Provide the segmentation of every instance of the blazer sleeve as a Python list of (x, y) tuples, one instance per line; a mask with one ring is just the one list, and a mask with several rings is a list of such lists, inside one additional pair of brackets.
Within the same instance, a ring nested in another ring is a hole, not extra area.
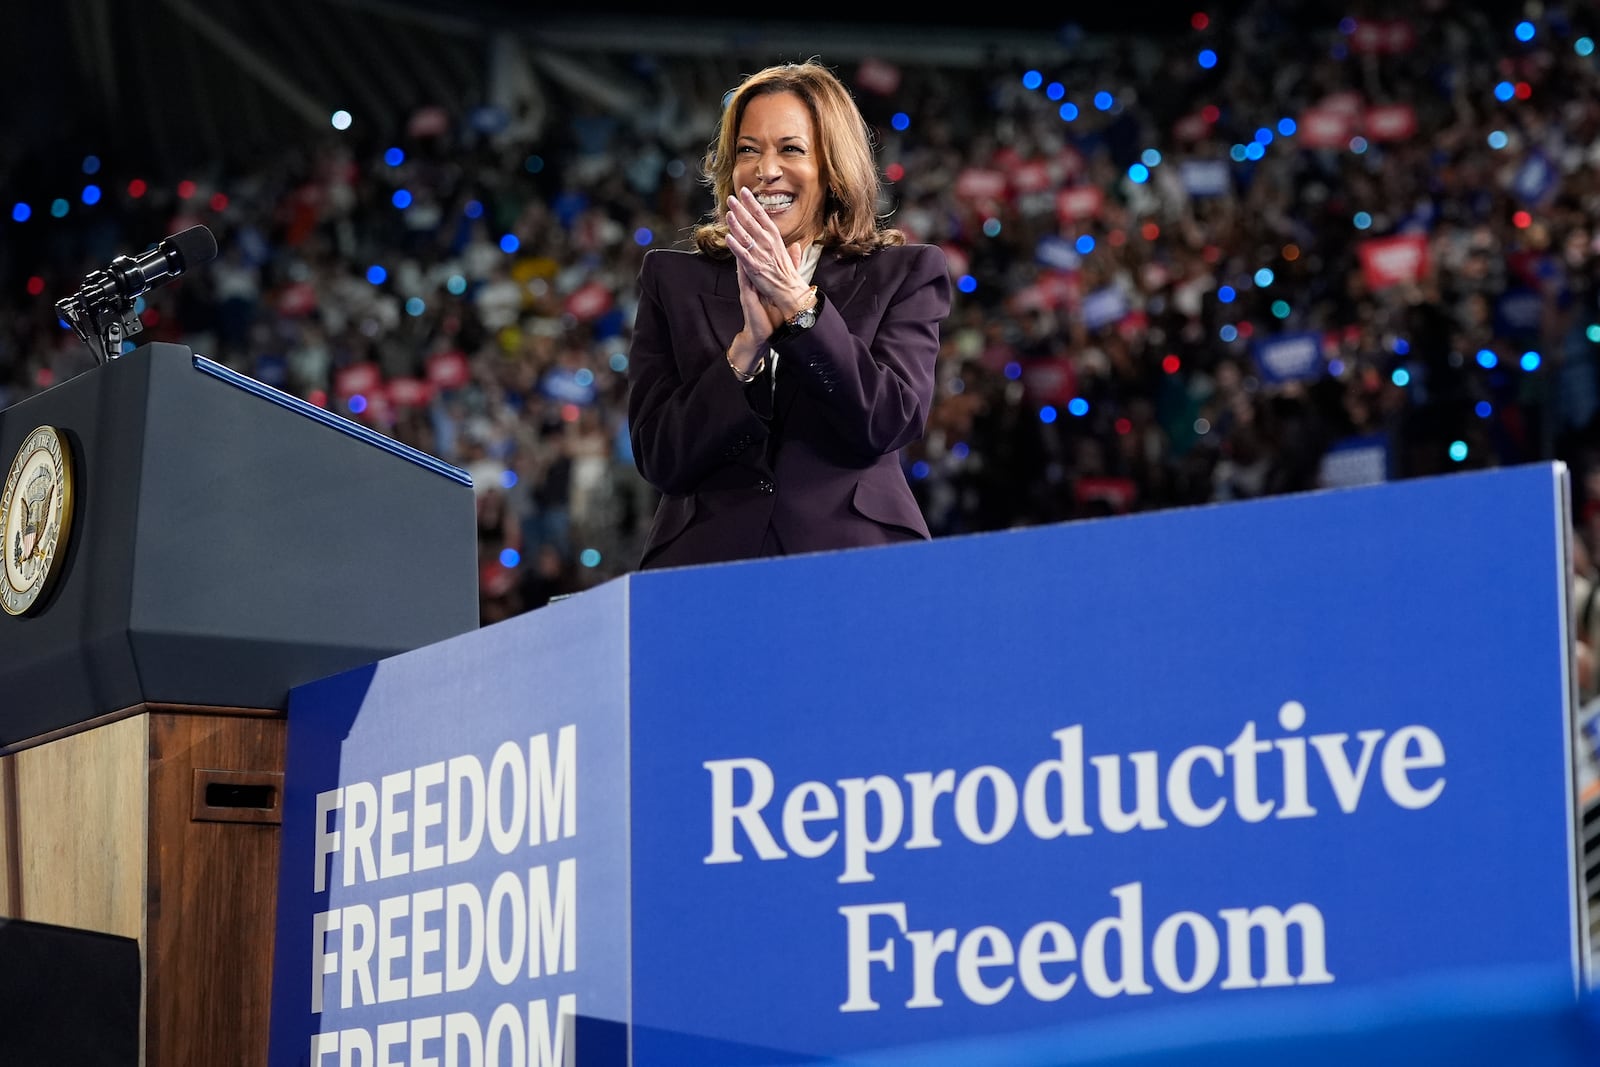
[[(951, 308), (951, 286), (944, 252), (934, 245), (918, 245), (878, 253), (886, 264), (868, 283), (893, 288), (885, 296), (886, 307), (870, 339), (856, 336), (836, 309), (826, 301), (813, 328), (778, 342), (775, 346), (783, 356), (785, 369), (794, 364), (804, 368), (806, 382), (846, 444), (867, 457), (892, 453), (919, 439), (925, 432), (932, 402), (942, 323)], [(898, 259), (905, 268), (891, 272), (886, 265)]]
[[(746, 390), (771, 389), (770, 376), (763, 374), (747, 387), (733, 375), (722, 352), (709, 352), (710, 358), (679, 359), (681, 339), (674, 336), (670, 311), (662, 290), (673, 285), (663, 277), (677, 265), (680, 254), (652, 251), (645, 256), (639, 274), (639, 298), (628, 356), (628, 415), (630, 439), (636, 464), (643, 478), (665, 494), (691, 494), (715, 469), (733, 463), (752, 449), (760, 456), (770, 431), (766, 420), (753, 407)], [(679, 372), (683, 365), (701, 365), (701, 372), (685, 379)], [(676, 300), (697, 300), (697, 296), (680, 284)], [(706, 334), (686, 342), (711, 348), (715, 343)]]

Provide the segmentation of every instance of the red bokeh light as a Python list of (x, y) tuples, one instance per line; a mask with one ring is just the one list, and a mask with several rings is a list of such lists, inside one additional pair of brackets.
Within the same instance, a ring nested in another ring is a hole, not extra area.
[(1520, 229), (1525, 229), (1531, 225), (1532, 219), (1531, 215), (1526, 211), (1519, 210), (1513, 214), (1512, 221), (1515, 226)]
[(1208, 104), (1201, 109), (1201, 117), (1209, 124), (1214, 124), (1220, 119), (1220, 110), (1216, 105)]
[(309, 392), (306, 398), (308, 402), (320, 408), (327, 408), (328, 398), (326, 391), (322, 389), (314, 389)]
[(1125, 435), (1131, 432), (1132, 428), (1132, 423), (1127, 417), (1119, 417), (1114, 424), (1115, 431), (1120, 435)]
[(888, 180), (892, 182), (898, 182), (903, 179), (905, 172), (903, 165), (897, 162), (888, 165), (885, 170), (885, 175)]
[(44, 279), (40, 276), (35, 275), (29, 278), (26, 284), (26, 288), (29, 295), (33, 296), (37, 296), (43, 293), (45, 285)]
[(186, 179), (179, 182), (176, 192), (180, 199), (188, 200), (194, 196), (197, 190), (196, 182)]
[(228, 197), (223, 192), (217, 192), (210, 198), (209, 205), (212, 211), (220, 213), (227, 209), (229, 202)]
[(1152, 221), (1146, 221), (1141, 228), (1141, 236), (1147, 241), (1153, 242), (1159, 238), (1160, 234), (1160, 228), (1158, 224)]
[(147, 183), (141, 179), (132, 179), (127, 188), (128, 194), (131, 198), (136, 199), (142, 198), (148, 190)]
[(1532, 93), (1532, 89), (1530, 84), (1524, 81), (1520, 81), (1515, 84), (1515, 97), (1519, 100), (1526, 100), (1530, 98)]
[(1178, 356), (1174, 354), (1167, 354), (1162, 361), (1162, 368), (1165, 373), (1170, 374), (1175, 374), (1181, 367), (1181, 362)]
[(1197, 11), (1191, 16), (1190, 23), (1193, 29), (1197, 31), (1204, 31), (1209, 25), (1209, 17), (1204, 11)]

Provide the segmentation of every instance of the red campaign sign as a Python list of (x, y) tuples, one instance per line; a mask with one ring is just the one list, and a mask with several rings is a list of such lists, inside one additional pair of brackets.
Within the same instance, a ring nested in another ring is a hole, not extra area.
[(1372, 239), (1362, 242), (1358, 247), (1363, 273), (1368, 286), (1375, 290), (1398, 284), (1416, 282), (1422, 278), (1427, 268), (1427, 248), (1425, 236), (1418, 234), (1403, 234), (1390, 237)]
[(1103, 205), (1104, 193), (1098, 186), (1084, 185), (1063, 189), (1057, 195), (1056, 203), (1058, 216), (1063, 223), (1070, 224), (1098, 216)]
[(966, 200), (991, 200), (1003, 198), (1007, 189), (1007, 177), (1002, 171), (974, 167), (966, 169), (958, 176), (955, 187), (956, 194)]
[(365, 396), (366, 404), (362, 411), (356, 414), (364, 421), (374, 425), (385, 426), (393, 425), (394, 419), (394, 411), (387, 394), (387, 390), (381, 386)]
[(1044, 191), (1052, 187), (1053, 181), (1048, 164), (1040, 159), (1021, 163), (1015, 170), (1011, 179), (1013, 188), (1020, 194), (1030, 194)]
[(426, 406), (431, 401), (432, 387), (427, 381), (414, 378), (402, 378), (391, 381), (388, 385), (388, 397), (396, 406), (417, 408)]
[(376, 364), (368, 362), (355, 364), (339, 370), (335, 376), (335, 391), (342, 397), (348, 397), (358, 394), (369, 394), (377, 390), (381, 385), (381, 374)]
[(565, 303), (565, 310), (580, 321), (591, 321), (609, 311), (613, 303), (613, 296), (609, 288), (597, 281), (589, 281), (569, 295)]
[(1350, 36), (1350, 50), (1357, 54), (1400, 54), (1411, 50), (1415, 43), (1415, 31), (1409, 22), (1399, 19), (1361, 21)]
[(1102, 476), (1087, 476), (1076, 480), (1075, 495), (1079, 505), (1103, 504), (1116, 513), (1126, 513), (1131, 509), (1138, 496), (1137, 485), (1131, 480), (1126, 478)]
[(1415, 111), (1410, 104), (1402, 103), (1372, 107), (1366, 114), (1365, 135), (1373, 141), (1398, 141), (1410, 139), (1416, 133), (1418, 126)]
[(1148, 315), (1142, 310), (1134, 310), (1118, 322), (1116, 329), (1123, 339), (1127, 341), (1135, 341), (1145, 333), (1149, 325)]
[(1023, 363), (1022, 380), (1029, 396), (1037, 402), (1056, 404), (1065, 404), (1077, 395), (1077, 373), (1067, 358), (1050, 358)]
[(1357, 120), (1355, 116), (1341, 110), (1332, 110), (1325, 104), (1303, 113), (1298, 123), (1297, 138), (1302, 145), (1313, 148), (1342, 148), (1347, 146), (1357, 130)]
[(1013, 313), (1017, 313), (1038, 310), (1051, 310), (1054, 305), (1050, 295), (1039, 284), (1031, 284), (1013, 292), (1007, 302)]
[(432, 385), (440, 389), (447, 390), (460, 388), (466, 385), (469, 379), (468, 363), (464, 355), (457, 351), (448, 351), (431, 357), (427, 362), (427, 378)]
[(890, 95), (898, 89), (901, 81), (901, 71), (896, 65), (880, 59), (870, 57), (863, 60), (859, 66), (856, 75), (856, 82), (864, 88), (881, 95)]
[(312, 313), (318, 305), (317, 289), (309, 282), (296, 282), (288, 285), (281, 290), (278, 296), (278, 309), (280, 314), (294, 318), (303, 317)]
[(1041, 273), (1035, 284), (1052, 306), (1071, 305), (1081, 298), (1081, 283), (1077, 274), (1063, 271), (1049, 271)]

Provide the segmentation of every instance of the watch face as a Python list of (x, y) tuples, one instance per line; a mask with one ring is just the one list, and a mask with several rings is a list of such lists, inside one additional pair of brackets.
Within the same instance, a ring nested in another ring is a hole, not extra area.
[(794, 320), (794, 325), (800, 329), (809, 329), (815, 324), (817, 316), (815, 306), (801, 311), (797, 314)]

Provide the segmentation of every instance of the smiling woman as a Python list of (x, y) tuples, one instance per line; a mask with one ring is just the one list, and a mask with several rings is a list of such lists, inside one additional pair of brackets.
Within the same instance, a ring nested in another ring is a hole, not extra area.
[(951, 284), (943, 253), (935, 246), (911, 245), (876, 214), (880, 188), (869, 129), (845, 85), (823, 64), (812, 61), (772, 66), (749, 77), (727, 97), (716, 136), (704, 158), (704, 180), (715, 193), (715, 213), (694, 231), (696, 251), (651, 250), (641, 265), (639, 303), (629, 355), (629, 424), (636, 465), (662, 495), (639, 567), (663, 567), (922, 540), (930, 534), (898, 459), (901, 449), (922, 437), (930, 409), (941, 324), (950, 310)]

